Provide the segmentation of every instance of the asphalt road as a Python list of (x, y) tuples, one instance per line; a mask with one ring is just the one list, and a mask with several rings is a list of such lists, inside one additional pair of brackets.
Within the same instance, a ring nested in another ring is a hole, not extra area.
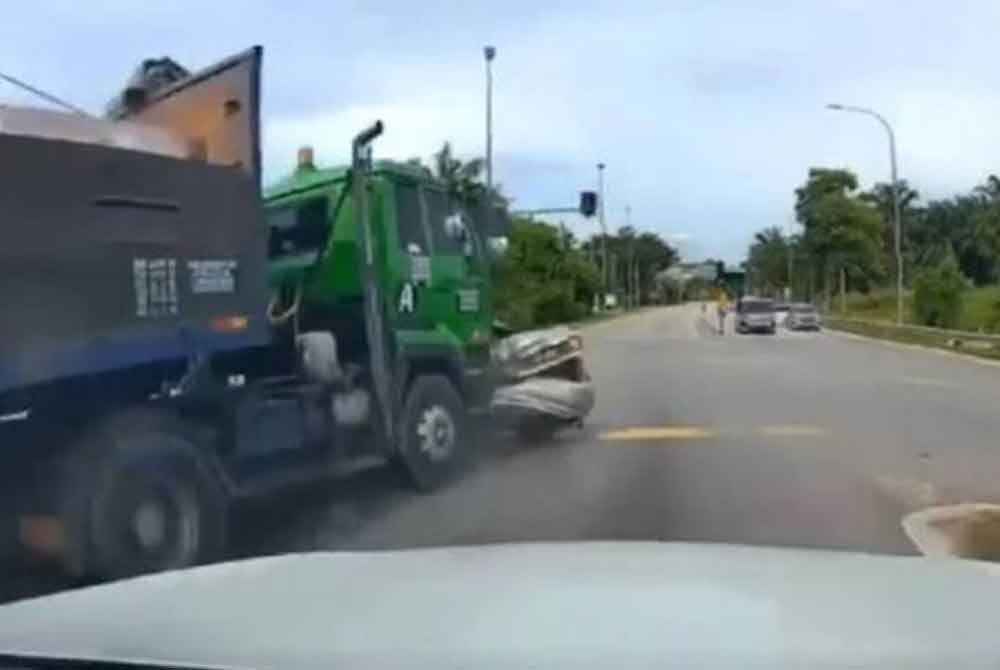
[[(476, 457), (462, 478), (431, 496), (412, 493), (395, 470), (379, 468), (239, 509), (233, 557), (313, 550), (381, 549), (511, 541), (618, 539), (687, 540), (845, 549), (889, 553), (913, 552), (898, 524), (904, 512), (932, 502), (997, 498), (1000, 446), (996, 438), (1000, 422), (1000, 369), (985, 363), (824, 332), (751, 335), (715, 334), (697, 304), (652, 310), (591, 326), (585, 330), (585, 354), (597, 387), (598, 405), (583, 430), (569, 430), (552, 444), (526, 447), (511, 436), (490, 436), (485, 430), (475, 442)], [(64, 588), (63, 583), (20, 578), (0, 599)]]
[(245, 538), (243, 555), (317, 549), (374, 549), (511, 541), (618, 539), (690, 540), (816, 547), (895, 553), (913, 552), (899, 526), (901, 514), (928, 503), (994, 496), (995, 473), (1000, 472), (999, 416), (1000, 369), (979, 362), (822, 332), (754, 335), (719, 335), (705, 323), (698, 305), (657, 309), (592, 326), (585, 333), (586, 358), (597, 385), (598, 405), (583, 431), (569, 430), (554, 443), (535, 447), (519, 444), (509, 435), (480, 441), (480, 461), (459, 481), (432, 496), (413, 495), (388, 471), (365, 473), (332, 500), (320, 491), (310, 510), (292, 517), (275, 510), (274, 534), (264, 526)]

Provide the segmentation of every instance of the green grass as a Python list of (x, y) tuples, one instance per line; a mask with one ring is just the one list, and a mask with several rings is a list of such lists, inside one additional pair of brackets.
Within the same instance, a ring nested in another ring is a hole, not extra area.
[[(896, 314), (896, 299), (894, 291), (878, 290), (868, 294), (847, 294), (847, 314), (841, 314), (839, 296), (834, 296), (832, 303), (832, 315), (876, 321), (885, 321), (894, 322)], [(908, 291), (904, 296), (904, 317), (905, 321), (910, 321), (912, 296)]]
[(959, 322), (959, 329), (973, 331), (996, 332), (1000, 331), (1000, 324), (997, 319), (1000, 315), (1000, 286), (988, 286), (969, 290), (963, 296), (962, 310)]
[[(1000, 332), (1000, 285), (969, 289), (962, 296), (962, 308), (957, 329), (974, 332)], [(845, 316), (849, 318), (881, 322), (895, 322), (896, 306), (895, 293), (890, 290), (880, 290), (867, 294), (849, 294), (847, 298), (847, 313), (841, 315), (839, 297), (834, 296), (832, 317)], [(912, 323), (912, 295), (907, 292), (904, 296), (904, 323)]]

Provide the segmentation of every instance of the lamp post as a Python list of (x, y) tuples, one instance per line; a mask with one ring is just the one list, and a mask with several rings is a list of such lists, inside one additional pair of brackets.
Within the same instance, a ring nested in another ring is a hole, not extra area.
[(604, 285), (604, 292), (607, 293), (610, 287), (609, 282), (608, 249), (607, 251), (607, 234), (605, 220), (605, 208), (604, 175), (605, 163), (601, 162), (597, 163), (598, 177), (598, 213), (599, 221), (602, 237), (602, 265)]
[(487, 191), (491, 196), (493, 185), (493, 165), (492, 146), (493, 142), (492, 123), (492, 63), (496, 54), (496, 49), (494, 46), (486, 45), (483, 50), (485, 60), (486, 74), (486, 173)]
[(902, 324), (903, 306), (903, 262), (901, 248), (901, 220), (898, 187), (898, 173), (894, 132), (891, 126), (885, 118), (873, 110), (866, 108), (832, 103), (825, 106), (831, 110), (863, 114), (875, 118), (884, 128), (888, 136), (891, 176), (891, 187), (893, 214), (894, 252), (897, 272), (896, 283), (896, 324)]

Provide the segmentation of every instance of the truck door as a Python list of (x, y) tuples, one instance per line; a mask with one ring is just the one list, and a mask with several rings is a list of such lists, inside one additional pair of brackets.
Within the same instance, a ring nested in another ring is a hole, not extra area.
[(391, 208), (395, 215), (396, 249), (389, 249), (393, 268), (393, 279), (389, 289), (395, 301), (394, 318), (397, 327), (406, 330), (433, 330), (436, 326), (436, 308), (432, 291), (432, 246), (418, 186), (415, 182), (393, 181), (390, 195), (393, 204)]
[(467, 207), (457, 199), (436, 188), (427, 186), (422, 189), (433, 250), (431, 265), (431, 291), (434, 297), (435, 315), (439, 322), (462, 343), (467, 362), (472, 370), (486, 365), (489, 357), (489, 336), (491, 324), (491, 298), (488, 281), (488, 264), (483, 241), (474, 233), (476, 229)]

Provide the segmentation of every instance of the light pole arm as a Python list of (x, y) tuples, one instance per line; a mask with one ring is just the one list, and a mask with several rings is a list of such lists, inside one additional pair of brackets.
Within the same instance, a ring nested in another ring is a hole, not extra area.
[(892, 126), (883, 116), (872, 110), (858, 108), (858, 110), (867, 113), (877, 119), (886, 131), (888, 138), (890, 154), (890, 161), (892, 185), (894, 197), (898, 200), (898, 172), (896, 154), (896, 146), (895, 135)]
[(890, 151), (892, 178), (894, 193), (897, 180), (897, 169), (895, 143), (895, 135), (891, 124), (879, 113), (871, 109), (862, 107), (846, 105), (832, 104), (826, 107), (838, 111), (852, 112), (870, 116), (876, 119), (882, 126), (886, 132), (888, 137)]

